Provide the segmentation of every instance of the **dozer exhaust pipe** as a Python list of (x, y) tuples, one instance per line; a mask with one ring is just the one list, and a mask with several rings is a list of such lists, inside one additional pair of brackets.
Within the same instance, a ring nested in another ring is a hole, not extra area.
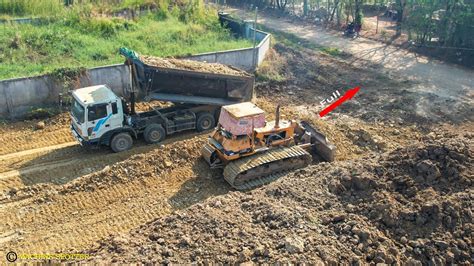
[(279, 128), (280, 116), (280, 104), (278, 104), (276, 110), (275, 119), (275, 123), (274, 128), (277, 128), (275, 129)]

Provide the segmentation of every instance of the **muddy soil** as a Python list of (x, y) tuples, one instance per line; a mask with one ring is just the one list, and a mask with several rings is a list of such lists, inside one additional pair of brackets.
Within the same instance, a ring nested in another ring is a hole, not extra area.
[(398, 263), (468, 264), (472, 262), (473, 216), (473, 153), (474, 135), (469, 132), (448, 135), (444, 132), (439, 131), (425, 137), (421, 143), (382, 154), (372, 154), (356, 160), (317, 164), (284, 176), (274, 183), (248, 193), (233, 192), (213, 198), (144, 225), (127, 235), (118, 235), (101, 242), (100, 248), (90, 251), (95, 261), (127, 263), (136, 261), (162, 263), (216, 262), (223, 263), (247, 262), (270, 263), (316, 263), (320, 262), (349, 263)]
[(244, 76), (248, 75), (247, 73), (238, 69), (225, 65), (218, 63), (207, 63), (196, 61), (183, 59), (165, 58), (156, 57), (150, 56), (142, 56), (140, 59), (145, 63), (151, 65), (164, 68), (169, 68), (176, 69), (197, 71), (218, 74), (224, 74), (240, 76)]

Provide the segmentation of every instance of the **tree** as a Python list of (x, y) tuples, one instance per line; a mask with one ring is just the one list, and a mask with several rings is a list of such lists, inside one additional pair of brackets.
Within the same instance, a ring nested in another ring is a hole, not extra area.
[(288, 0), (276, 0), (276, 2), (278, 9), (281, 9), (279, 10), (284, 11), (288, 2)]
[(396, 35), (398, 36), (401, 34), (403, 18), (404, 14), (405, 7), (407, 2), (406, 0), (396, 0), (397, 17), (396, 20)]
[(355, 10), (354, 19), (355, 24), (360, 25), (362, 25), (362, 13), (361, 8), (362, 0), (354, 0), (354, 6)]

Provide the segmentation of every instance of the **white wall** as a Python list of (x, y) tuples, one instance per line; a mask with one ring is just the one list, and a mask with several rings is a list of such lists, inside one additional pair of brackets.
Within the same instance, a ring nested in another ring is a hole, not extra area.
[[(0, 81), (0, 117), (5, 118), (19, 118), (25, 114), (34, 107), (39, 107), (58, 103), (59, 93), (67, 91), (63, 86), (62, 82), (59, 82), (49, 75), (5, 80)], [(84, 75), (79, 77), (76, 87), (83, 87), (95, 85), (106, 84), (114, 90), (117, 94), (122, 95), (124, 88), (130, 87), (130, 75), (129, 68), (123, 64), (119, 64), (88, 69)]]

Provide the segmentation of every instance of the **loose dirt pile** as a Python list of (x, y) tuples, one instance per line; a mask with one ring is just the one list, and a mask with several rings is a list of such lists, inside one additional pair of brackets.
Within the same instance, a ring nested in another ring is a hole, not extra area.
[(92, 261), (125, 263), (135, 261), (163, 263), (216, 262), (226, 263), (239, 262), (305, 262), (388, 263), (401, 262), (446, 264), (451, 263), (469, 264), (473, 259), (472, 242), (474, 238), (473, 209), (473, 133), (449, 135), (439, 132), (427, 136), (421, 143), (380, 155), (373, 155), (357, 160), (314, 165), (287, 175), (276, 182), (248, 193), (234, 192), (213, 198), (167, 217), (153, 221), (133, 231), (128, 235), (119, 235), (102, 242), (100, 248), (92, 251)]
[(208, 63), (190, 60), (182, 59), (167, 58), (163, 58), (148, 56), (141, 56), (140, 59), (146, 64), (164, 68), (169, 68), (195, 71), (211, 73), (218, 74), (224, 74), (240, 76), (247, 76), (248, 73), (238, 69), (225, 65), (218, 63)]

